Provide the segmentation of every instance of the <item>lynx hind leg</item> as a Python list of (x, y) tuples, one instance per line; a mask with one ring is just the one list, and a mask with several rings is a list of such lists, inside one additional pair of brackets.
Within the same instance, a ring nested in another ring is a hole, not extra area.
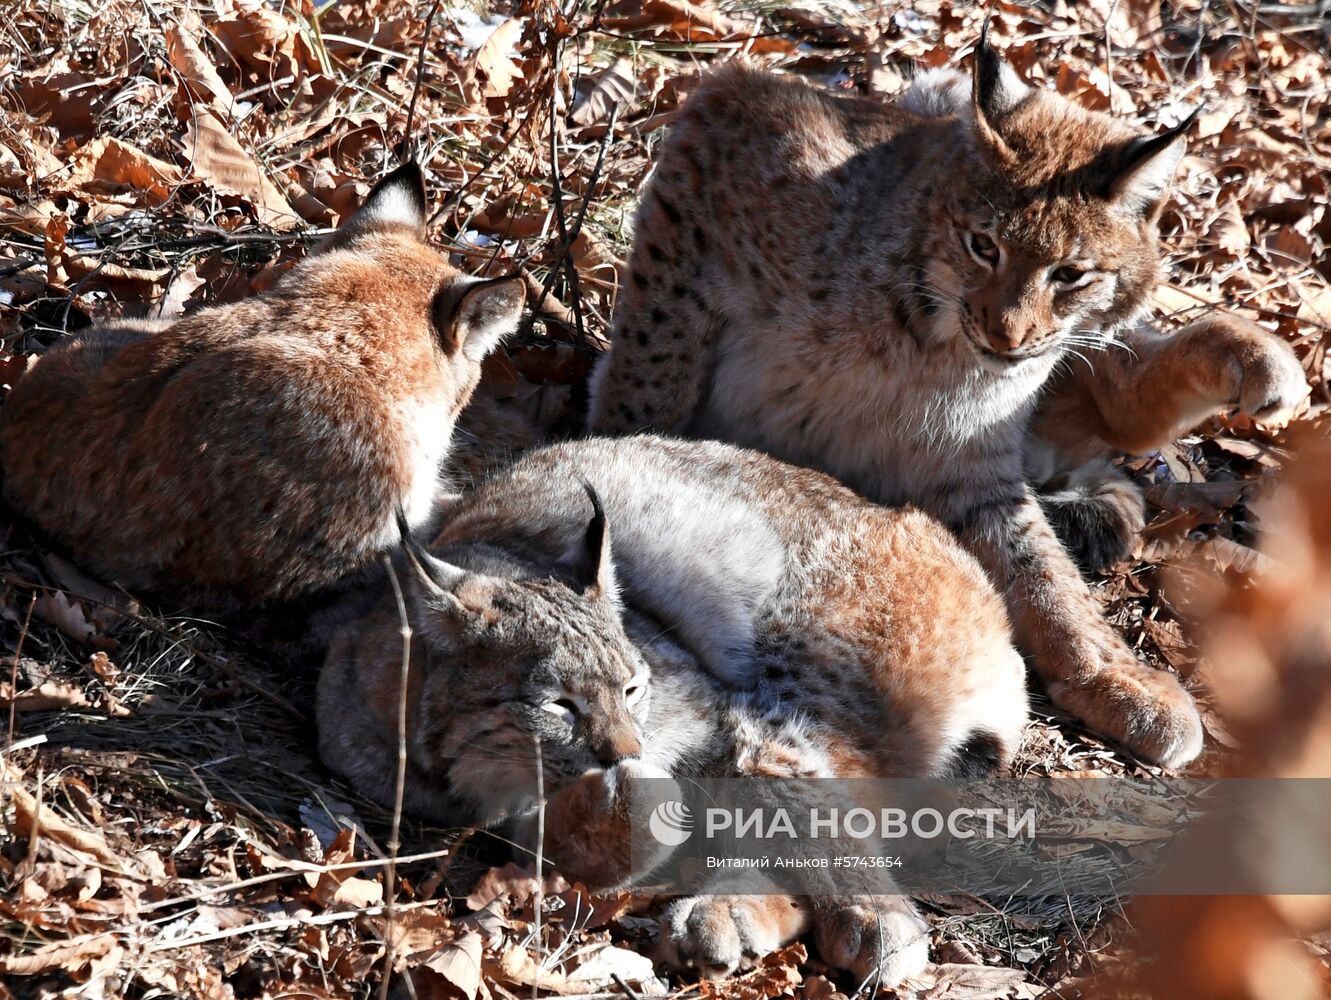
[(635, 240), (626, 277), (616, 308), (611, 351), (602, 357), (591, 379), (588, 429), (601, 433), (631, 433), (647, 429), (684, 434), (703, 400), (710, 364), (710, 350), (719, 321), (704, 299), (702, 276), (705, 252), (710, 239), (695, 208), (687, 220), (680, 209), (698, 204), (697, 179), (702, 173), (694, 157), (699, 145), (687, 121), (678, 124), (638, 210)]
[(857, 630), (871, 641), (861, 654), (876, 667), (873, 678), (889, 710), (890, 729), (878, 737), (884, 773), (902, 777), (973, 776), (1003, 771), (1019, 747), (1028, 717), (1025, 663), (1013, 644), (1011, 625), (1003, 601), (982, 568), (937, 522), (918, 512), (891, 513), (890, 527), (856, 547), (846, 571), (856, 571), (862, 561), (864, 574), (881, 582), (873, 592), (856, 596), (853, 613), (864, 617)]
[(1145, 526), (1145, 503), (1140, 489), (1120, 470), (1107, 460), (1097, 459), (1069, 472), (1050, 479), (1039, 487), (1040, 504), (1059, 538), (1082, 572), (1091, 576), (1105, 571), (1129, 555)]

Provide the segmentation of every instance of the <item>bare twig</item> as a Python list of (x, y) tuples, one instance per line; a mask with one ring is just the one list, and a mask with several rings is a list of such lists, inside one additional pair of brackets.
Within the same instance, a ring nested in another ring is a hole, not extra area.
[(23, 646), (27, 637), (37, 596), (35, 591), (31, 596), (12, 659), (10, 681), (10, 699), (7, 740), (6, 747), (13, 747), (17, 720), (18, 688), (17, 683), (19, 665), (22, 653)]
[[(541, 919), (543, 904), (543, 877), (546, 797), (545, 799), (542, 749), (539, 735), (533, 734), (535, 756), (537, 794), (538, 802), (536, 824), (535, 864), (536, 882), (533, 897), (533, 914), (534, 939), (539, 957), (543, 952), (543, 943), (541, 935)], [(532, 996), (536, 997), (540, 980), (539, 974), (532, 983)]]
[(385, 948), (384, 971), (379, 986), (379, 1000), (386, 1000), (395, 956), (395, 940), (391, 932), (394, 915), (394, 903), (397, 856), (400, 845), (400, 828), (404, 802), (407, 756), (406, 726), (407, 720), (407, 696), (410, 666), (410, 653), (412, 634), (402, 590), (390, 557), (385, 555), (383, 559), (399, 613), (402, 656), (400, 667), (397, 713), (397, 763), (394, 800), (390, 837), (388, 845), (389, 857), (385, 875)]
[(603, 166), (606, 151), (612, 139), (620, 107), (615, 104), (610, 113), (606, 132), (601, 141), (596, 159), (586, 187), (586, 194), (577, 215), (567, 230), (567, 239), (561, 239), (558, 259), (542, 284), (541, 293), (524, 323), (519, 335), (524, 337), (530, 334), (535, 316), (540, 314), (561, 268), (580, 232), (590, 204), (594, 197)]
[(418, 158), (420, 151), (419, 146), (414, 143), (413, 137), (416, 111), (418, 98), (423, 85), (425, 56), (426, 47), (432, 30), (435, 18), (441, 4), (441, 0), (434, 0), (427, 15), (418, 50), (416, 64), (416, 76), (408, 108), (404, 140), (404, 147), (411, 152), (413, 159)]

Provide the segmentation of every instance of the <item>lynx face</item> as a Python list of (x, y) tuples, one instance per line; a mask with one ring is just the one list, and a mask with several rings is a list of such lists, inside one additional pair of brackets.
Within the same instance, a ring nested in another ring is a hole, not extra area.
[(948, 234), (928, 277), (934, 286), (924, 292), (948, 313), (990, 370), (1002, 372), (1024, 361), (1081, 344), (1092, 346), (1138, 316), (1157, 277), (1156, 223), (1170, 179), (1184, 151), (1183, 134), (1192, 118), (1156, 137), (1143, 137), (1107, 116), (1084, 112), (1060, 98), (1030, 88), (985, 45), (978, 52), (971, 111), (974, 167), (942, 207)]
[(567, 575), (520, 578), (488, 574), (483, 569), (462, 569), (413, 547), (412, 558), (420, 572), (412, 624), (424, 640), (427, 658), (424, 731), (433, 757), (449, 761), (447, 771), (453, 790), (472, 800), (486, 816), (512, 814), (537, 793), (537, 743), (544, 789), (549, 792), (590, 771), (611, 767), (639, 754), (649, 703), (649, 667), (623, 631), (609, 556), (609, 541), (599, 503), (583, 550), (564, 560)]

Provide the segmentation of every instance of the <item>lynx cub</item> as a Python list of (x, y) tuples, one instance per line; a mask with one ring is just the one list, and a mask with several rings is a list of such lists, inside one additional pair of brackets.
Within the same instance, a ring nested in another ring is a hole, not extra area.
[(169, 322), (114, 322), (71, 337), (42, 357), (12, 390), (0, 411), (0, 451), (5, 499), (89, 568), (126, 586), (170, 593), (210, 608), (291, 599), (332, 583), (397, 541), (394, 510), (401, 505), (414, 526), (429, 522), (454, 421), (476, 386), (483, 356), (516, 324), (524, 293), (519, 280), (479, 281), (463, 276), (423, 241), (425, 198), (420, 170), (410, 163), (381, 180), (360, 210), (311, 257), (264, 295)]
[(1105, 469), (1072, 467), (1112, 448), (1138, 452), (1158, 446), (1226, 406), (1262, 418), (1297, 404), (1307, 388), (1291, 348), (1242, 320), (1218, 315), (1168, 337), (1138, 325), (1157, 277), (1156, 225), (1171, 176), (1183, 154), (1186, 122), (1153, 138), (1025, 83), (980, 39), (972, 82), (953, 72), (927, 72), (896, 106), (830, 96), (791, 79), (735, 66), (714, 73), (682, 110), (642, 200), (629, 272), (615, 320), (612, 351), (593, 377), (590, 427), (599, 432), (658, 431), (729, 440), (829, 472), (869, 498), (887, 504), (916, 503), (954, 527), (1006, 594), (1018, 637), (1057, 704), (1147, 759), (1178, 766), (1198, 754), (1203, 736), (1196, 708), (1174, 677), (1143, 666), (1106, 622), (1028, 483), (1065, 480), (1049, 501), (1054, 521), (1093, 533), (1079, 540), (1085, 562), (1095, 563), (1141, 520), (1141, 499), (1126, 480), (1105, 480)]
[[(406, 802), (418, 813), (456, 823), (494, 824), (528, 815), (536, 806), (536, 739), (541, 746), (548, 854), (571, 876), (604, 888), (630, 874), (616, 860), (625, 850), (620, 783), (635, 776), (966, 776), (1003, 766), (1017, 747), (1026, 717), (1024, 667), (1011, 642), (1003, 604), (977, 563), (925, 514), (874, 507), (827, 477), (723, 444), (642, 437), (577, 441), (532, 452), (460, 502), (424, 562), (429, 582), (414, 586), (409, 614), (415, 635), (410, 678)], [(892, 983), (917, 971), (927, 956), (924, 923), (902, 898), (697, 897), (675, 901), (664, 920), (662, 938), (676, 962), (721, 976), (811, 927), (826, 962)], [(377, 611), (335, 635), (320, 682), (318, 717), (322, 757), (366, 794), (384, 800), (393, 796), (401, 641), (397, 605), (387, 592)], [(596, 483), (606, 502), (590, 519), (583, 479)]]

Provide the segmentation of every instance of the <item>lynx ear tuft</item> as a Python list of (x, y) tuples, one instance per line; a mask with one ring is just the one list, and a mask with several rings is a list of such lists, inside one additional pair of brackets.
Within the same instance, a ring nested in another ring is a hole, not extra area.
[(342, 225), (339, 231), (364, 229), (380, 225), (401, 225), (409, 227), (423, 235), (426, 223), (427, 207), (423, 176), (419, 166), (413, 160), (404, 163), (379, 181), (369, 194), (359, 210)]
[(525, 282), (517, 276), (481, 280), (467, 279), (459, 295), (455, 289), (442, 298), (441, 311), (451, 309), (451, 315), (440, 317), (439, 328), (449, 334), (449, 354), (460, 349), (469, 360), (479, 363), (494, 349), (503, 338), (516, 330), (526, 296)]
[(597, 491), (588, 483), (583, 480), (582, 485), (591, 503), (593, 513), (580, 544), (564, 557), (563, 564), (571, 568), (583, 586), (585, 594), (594, 598), (603, 599), (617, 605), (619, 600), (618, 585), (613, 564), (608, 524), (603, 505)]
[(1032, 90), (988, 43), (989, 19), (987, 15), (975, 48), (972, 87), (972, 106), (976, 129), (982, 142), (1005, 159), (1013, 155), (1000, 133), (998, 126), (1000, 119), (1018, 106), (1031, 95)]
[(431, 555), (413, 536), (404, 511), (399, 506), (396, 515), (403, 550), (410, 565), (422, 584), (430, 591), (436, 594), (451, 594), (466, 576), (466, 571)]
[(1107, 191), (1107, 198), (1132, 213), (1149, 214), (1162, 203), (1171, 181), (1186, 151), (1186, 133), (1203, 109), (1200, 104), (1180, 123), (1157, 136), (1140, 139), (1129, 146)]

